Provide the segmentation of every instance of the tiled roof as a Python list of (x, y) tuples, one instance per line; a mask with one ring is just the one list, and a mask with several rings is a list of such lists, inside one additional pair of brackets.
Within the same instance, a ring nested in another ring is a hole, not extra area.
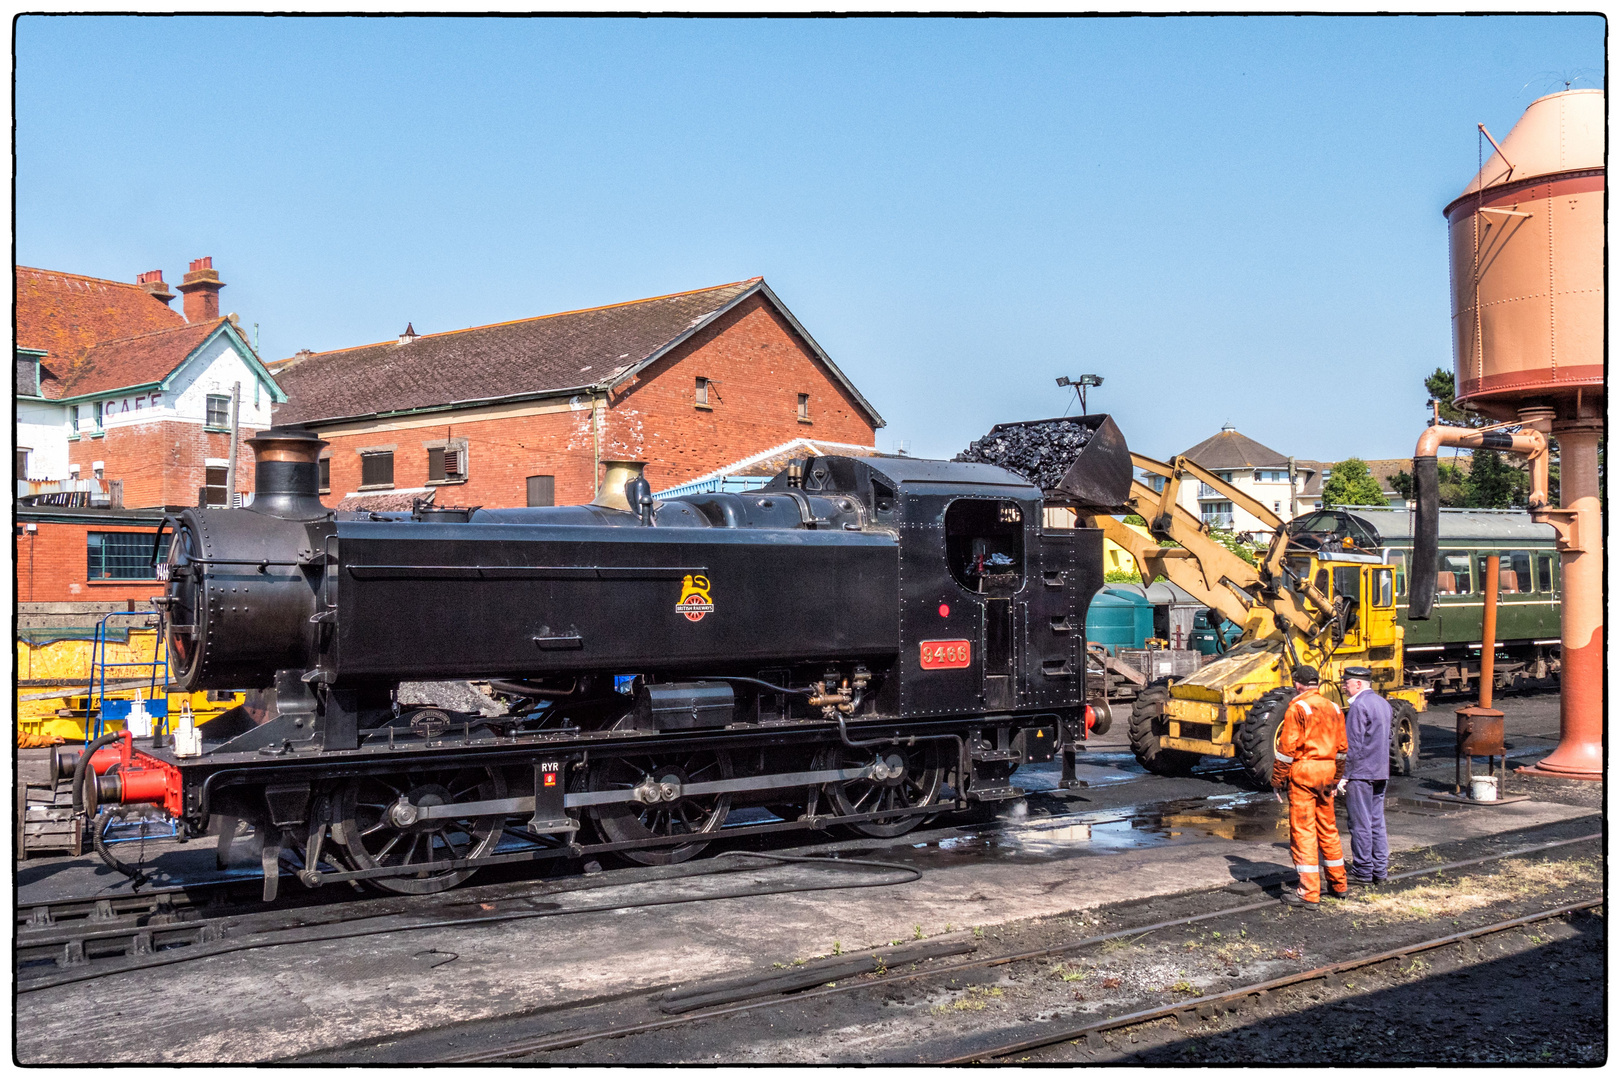
[(270, 368), (290, 400), (274, 412), (278, 425), (535, 394), (606, 384), (621, 378), (763, 283), (757, 278), (706, 289), (492, 325), (301, 356), (278, 362)]
[[(14, 269), (17, 346), (43, 350), (49, 354), (45, 363), (60, 380), (67, 380), (71, 369), (91, 346), (103, 341), (186, 325), (184, 318), (138, 285), (17, 265)], [(46, 397), (59, 396), (49, 380), (42, 387)]]
[(1396, 474), (1403, 471), (1410, 474), (1412, 467), (1411, 458), (1399, 459), (1364, 459), (1372, 476), (1378, 481), (1382, 490), (1387, 494), (1393, 493), (1394, 490), (1389, 480)]
[(1225, 429), (1185, 451), (1184, 455), (1200, 466), (1210, 470), (1219, 470), (1249, 468), (1287, 468), (1287, 457), (1232, 429)]
[(58, 397), (71, 397), (105, 392), (126, 387), (159, 382), (182, 363), (211, 333), (228, 320), (221, 318), (193, 325), (183, 323), (177, 327), (100, 343), (88, 349), (82, 358), (60, 382)]

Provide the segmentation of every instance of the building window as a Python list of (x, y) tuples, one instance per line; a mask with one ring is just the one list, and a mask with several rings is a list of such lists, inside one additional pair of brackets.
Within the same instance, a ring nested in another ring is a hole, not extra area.
[(1207, 501), (1201, 504), (1201, 515), (1204, 525), (1229, 529), (1233, 528), (1233, 505), (1231, 501)]
[(711, 383), (708, 378), (699, 376), (696, 380), (695, 387), (695, 405), (700, 408), (712, 408), (710, 400), (710, 387)]
[(228, 428), (230, 399), (228, 395), (208, 395), (206, 399), (206, 413), (205, 426), (211, 428)]
[(16, 479), (25, 481), (28, 477), (28, 469), (31, 450), (26, 448), (16, 448), (15, 453)]
[(69, 412), (71, 436), (77, 438), (80, 433), (80, 407), (76, 405), (71, 407)]
[(94, 403), (93, 408), (94, 430), (99, 433), (103, 430), (104, 424), (105, 403), (99, 401)]
[(150, 580), (156, 577), (154, 553), (154, 535), (149, 532), (123, 532), (109, 533), (89, 532), (87, 536), (87, 580)]
[(428, 452), (428, 483), (445, 483), (464, 482), (467, 476), (466, 469), (466, 448), (464, 444), (441, 447), (429, 447)]
[(531, 507), (555, 505), (555, 477), (551, 475), (539, 475), (527, 477), (527, 505)]
[(797, 418), (802, 422), (810, 422), (810, 417), (809, 404), (810, 398), (808, 393), (801, 393), (797, 395)]
[(228, 505), (228, 468), (224, 466), (206, 466), (205, 472), (204, 505), (210, 507), (223, 507)]
[(394, 464), (392, 451), (366, 453), (361, 455), (361, 488), (392, 487), (394, 483)]
[(318, 463), (318, 473), (319, 479), (318, 483), (319, 493), (330, 493), (330, 469), (331, 461), (330, 457), (321, 457)]

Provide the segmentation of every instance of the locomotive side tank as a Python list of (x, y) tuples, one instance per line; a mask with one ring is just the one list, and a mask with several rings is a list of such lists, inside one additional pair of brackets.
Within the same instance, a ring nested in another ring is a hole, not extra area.
[[(934, 812), (1023, 795), (1010, 779), (1019, 765), (1063, 757), (1067, 779), (1087, 730), (1084, 618), (1102, 578), (1101, 532), (1045, 525), (1041, 489), (995, 465), (896, 458), (817, 457), (797, 460), (762, 489), (657, 500), (632, 462), (609, 469), (610, 482), (589, 506), (518, 509), (420, 508), (412, 514), (336, 514), (315, 497), (321, 441), (305, 431), (271, 430), (254, 439), (256, 494), (249, 509), (188, 509), (165, 522), (166, 617), (176, 681), (189, 688), (254, 688), (254, 707), (232, 710), (192, 736), (87, 748), (86, 764), (64, 756), (58, 770), (79, 774), (80, 802), (158, 801), (194, 835), (217, 813), (251, 819), (277, 848), (297, 851), (305, 884), (363, 880), (401, 893), (446, 889), (486, 863), (607, 851), (644, 864), (690, 858), (716, 833), (838, 825), (871, 835), (897, 836)], [(460, 714), (411, 702), (401, 683), (470, 679), (505, 701), (502, 715)], [(1105, 416), (1083, 419), (1111, 430), (1099, 491), (1128, 452)], [(732, 808), (766, 807), (779, 821), (726, 827)], [(512, 819), (526, 820), (530, 846), (513, 840)]]

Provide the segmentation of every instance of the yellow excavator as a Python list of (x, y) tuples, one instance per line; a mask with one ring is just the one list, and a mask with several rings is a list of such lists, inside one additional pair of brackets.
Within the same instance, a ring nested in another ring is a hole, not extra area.
[[(1395, 567), (1382, 555), (1379, 538), (1347, 513), (1323, 510), (1286, 524), (1262, 503), (1183, 456), (1167, 464), (1131, 452), (1134, 469), (1163, 479), (1159, 490), (1133, 477), (1124, 509), (1145, 519), (1149, 537), (1108, 514), (1094, 514), (1089, 523), (1133, 556), (1146, 584), (1162, 577), (1192, 594), (1219, 616), (1243, 628), (1242, 636), (1230, 649), (1186, 678), (1162, 680), (1144, 689), (1135, 702), (1128, 727), (1133, 753), (1146, 769), (1162, 775), (1187, 774), (1203, 756), (1236, 758), (1256, 787), (1269, 787), (1279, 724), (1294, 694), (1291, 671), (1303, 663), (1319, 669), (1324, 694), (1341, 704), (1344, 667), (1370, 667), (1375, 687), (1392, 705), (1391, 771), (1410, 776), (1419, 753), (1418, 714), (1426, 709), (1425, 691), (1403, 685), (1404, 630), (1395, 619)], [(1269, 547), (1255, 566), (1220, 543), (1200, 520), (1176, 502), (1182, 483), (1200, 481), (1273, 531)]]

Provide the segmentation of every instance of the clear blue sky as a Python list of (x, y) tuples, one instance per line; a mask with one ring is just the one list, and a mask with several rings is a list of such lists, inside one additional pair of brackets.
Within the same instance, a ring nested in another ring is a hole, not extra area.
[(16, 258), (19, 263), (124, 280), (155, 267), (177, 282), (190, 258), (211, 254), (227, 285), (222, 305), (259, 326), (267, 359), (388, 339), (407, 323), (427, 333), (763, 276), (890, 422), (878, 445), (946, 457), (999, 421), (1062, 414), (1073, 402), (1054, 376), (1102, 373), (1091, 407), (1114, 413), (1134, 448), (1159, 456), (1183, 450), (1228, 422), (1286, 454), (1324, 459), (1407, 456), (1424, 419), (1422, 375), (1451, 361), (1444, 207), (1476, 170), (1476, 121), (1502, 137), (1533, 98), (1564, 86), (1602, 87), (1605, 24), (1599, 17), (1195, 18), (1032, 20), (488, 20), (24, 17), (16, 25)]

